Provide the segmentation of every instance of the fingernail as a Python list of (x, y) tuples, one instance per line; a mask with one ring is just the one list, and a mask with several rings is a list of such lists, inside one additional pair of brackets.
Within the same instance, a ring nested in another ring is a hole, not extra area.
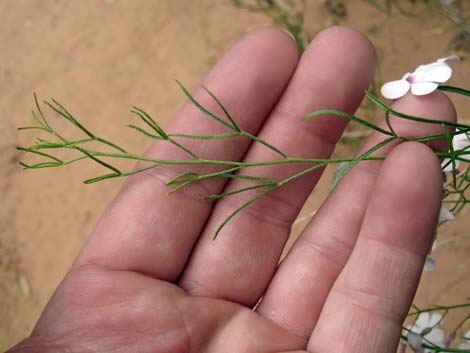
[(284, 28), (280, 27), (280, 29), (281, 29), (286, 33), (295, 41), (296, 41), (296, 38), (295, 37), (291, 32)]

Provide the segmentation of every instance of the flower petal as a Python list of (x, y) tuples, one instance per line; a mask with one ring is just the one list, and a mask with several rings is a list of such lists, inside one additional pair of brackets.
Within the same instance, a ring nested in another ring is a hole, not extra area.
[[(438, 313), (434, 313), (430, 318), (428, 325), (429, 327), (433, 327), (439, 323), (442, 319), (443, 315)], [(435, 331), (436, 329), (432, 330)]]
[(420, 96), (429, 94), (436, 90), (438, 86), (438, 84), (433, 82), (423, 82), (419, 81), (421, 82), (416, 82), (412, 84), (411, 85), (411, 90), (414, 95)]
[(444, 338), (445, 334), (444, 334), (443, 330), (439, 329), (436, 328), (426, 335), (425, 334), (425, 338), (434, 344), (441, 347), (444, 346)]
[[(466, 147), (470, 145), (470, 140), (469, 136), (465, 133), (461, 133), (463, 134), (455, 135), (453, 138), (453, 147), (455, 151), (462, 150), (466, 148)], [(457, 129), (458, 132), (461, 129)]]
[(431, 256), (427, 256), (424, 266), (424, 270), (427, 271), (431, 271), (435, 270), (436, 266), (436, 262)]
[(408, 345), (409, 343), (409, 345), (415, 353), (420, 353), (424, 352), (422, 345), (422, 338), (420, 335), (413, 333), (411, 333), (407, 335)]
[(400, 79), (403, 80), (407, 80), (412, 74), (409, 72), (408, 72)]
[(468, 342), (465, 342), (461, 343), (458, 347), (458, 349), (462, 349), (463, 350), (467, 349), (470, 350), (470, 343)]
[[(430, 319), (430, 314), (427, 312), (422, 312), (424, 313), (420, 313), (414, 325), (415, 326), (419, 327), (422, 330), (428, 327), (429, 325), (428, 326)], [(421, 333), (420, 331), (419, 333)]]
[(460, 61), (460, 57), (456, 55), (453, 55), (448, 57), (442, 58), (440, 58), (435, 62), (440, 63), (444, 63), (448, 61), (453, 62), (458, 62)]
[(451, 162), (451, 159), (447, 158), (445, 158), (441, 164), (441, 165), (443, 172), (455, 172), (458, 168), (460, 164), (460, 162), (459, 160), (455, 160), (455, 171)]
[(398, 80), (394, 81), (388, 82), (383, 85), (380, 90), (381, 94), (386, 98), (391, 99), (396, 99), (402, 97), (409, 91), (410, 87), (410, 83), (405, 80)]
[(413, 75), (416, 77), (416, 81), (421, 82), (432, 82), (443, 83), (449, 80), (452, 74), (452, 68), (448, 65), (444, 63), (434, 63), (427, 65), (422, 65), (416, 69)]
[(453, 214), (450, 210), (443, 206), (441, 206), (438, 223), (441, 223), (447, 221), (453, 221), (455, 220), (455, 216)]

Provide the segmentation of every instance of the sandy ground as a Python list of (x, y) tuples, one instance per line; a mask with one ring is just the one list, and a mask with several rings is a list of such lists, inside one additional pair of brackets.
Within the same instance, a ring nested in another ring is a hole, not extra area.
[[(138, 152), (144, 150), (149, 142), (125, 127), (132, 118), (129, 109), (131, 103), (141, 106), (155, 115), (164, 127), (185, 100), (173, 80), (177, 78), (192, 89), (222, 53), (250, 27), (269, 24), (270, 20), (264, 16), (234, 9), (230, 1), (204, 0), (155, 0), (0, 0), (0, 41), (2, 48), (0, 59), (0, 105), (1, 109), (0, 170), (0, 331), (0, 349), (9, 347), (29, 333), (47, 301), (62, 278), (107, 204), (120, 187), (122, 180), (108, 181), (92, 185), (83, 185), (81, 181), (102, 171), (99, 167), (87, 162), (67, 168), (22, 172), (17, 163), (20, 157), (14, 146), (30, 144), (35, 133), (18, 133), (15, 128), (31, 122), (30, 111), (33, 105), (33, 91), (43, 98), (55, 97), (68, 107), (89, 128)], [(381, 80), (393, 79), (420, 64), (448, 54), (448, 43), (454, 32), (453, 26), (437, 13), (409, 19), (398, 16), (388, 21), (379, 35), (371, 37), (378, 47)], [(417, 302), (423, 305), (461, 303), (470, 300), (470, 233), (468, 212), (464, 212), (458, 221), (443, 229), (436, 254), (438, 271), (424, 274)], [(361, 0), (346, 1), (348, 12), (347, 23), (367, 32), (384, 17)], [(321, 1), (310, 1), (307, 8), (306, 28), (309, 33), (314, 33), (338, 21)], [(328, 179), (312, 195), (303, 215), (317, 208), (328, 189)], [(457, 69), (455, 84), (468, 82), (470, 70), (468, 63), (462, 63)], [(465, 114), (470, 106), (461, 99), (456, 99), (459, 111)], [(352, 147), (343, 145), (339, 151), (346, 154)], [(293, 227), (294, 237), (305, 223)], [(66, 128), (65, 124), (54, 121), (58, 127)]]

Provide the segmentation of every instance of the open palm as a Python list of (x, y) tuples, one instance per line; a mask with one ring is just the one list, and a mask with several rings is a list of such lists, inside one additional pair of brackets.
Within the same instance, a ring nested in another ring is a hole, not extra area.
[[(441, 197), (441, 175), (439, 162), (430, 148), (445, 151), (447, 142), (435, 140), (427, 146), (416, 143), (388, 145), (377, 153), (387, 155), (386, 160), (362, 162), (353, 168), (327, 199), (280, 265), (279, 260), (294, 221), (309, 194), (321, 176), (321, 171), (309, 174), (266, 195), (230, 221), (214, 242), (212, 237), (217, 227), (235, 207), (254, 195), (247, 191), (215, 202), (202, 201), (201, 196), (243, 188), (242, 179), (204, 181), (167, 197), (164, 181), (183, 170), (177, 166), (163, 166), (130, 177), (99, 223), (76, 261), (48, 305), (30, 337), (13, 348), (10, 352), (99, 352), (154, 353), (225, 352), (236, 353), (269, 352), (387, 353), (395, 351), (402, 324), (416, 289), (425, 257), (433, 239)], [(347, 27), (334, 27), (320, 33), (300, 58), (294, 41), (283, 31), (273, 28), (258, 29), (239, 40), (209, 73), (204, 82), (220, 99), (244, 130), (257, 134), (291, 156), (329, 158), (347, 123), (341, 118), (326, 115), (301, 124), (299, 117), (316, 109), (335, 109), (354, 112), (373, 76), (375, 61), (374, 49), (362, 34)], [(198, 142), (190, 139), (186, 146), (207, 159), (256, 161), (275, 158), (272, 150), (243, 138)], [(406, 96), (394, 103), (397, 110), (421, 116), (452, 120), (456, 117), (452, 105), (441, 92), (422, 97)], [(223, 133), (221, 127), (187, 102), (169, 127), (170, 132), (200, 135)], [(396, 119), (393, 129), (405, 137), (441, 133), (439, 126)], [(286, 178), (306, 166), (290, 164), (250, 168), (250, 175)], [(185, 158), (174, 146), (157, 141), (148, 151), (149, 155), (169, 159)], [(198, 88), (194, 96), (213, 111), (220, 109)], [(383, 140), (384, 136), (375, 131), (364, 143), (363, 150)], [(217, 170), (206, 166), (195, 168), (195, 172)]]

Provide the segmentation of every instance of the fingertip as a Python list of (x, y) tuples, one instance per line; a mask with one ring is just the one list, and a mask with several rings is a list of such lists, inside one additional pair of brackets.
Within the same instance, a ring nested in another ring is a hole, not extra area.
[(240, 38), (236, 44), (249, 45), (270, 51), (272, 50), (285, 55), (284, 58), (290, 62), (293, 61), (297, 61), (300, 55), (297, 44), (293, 35), (283, 28), (272, 26), (260, 26), (254, 28)]
[(375, 47), (366, 35), (360, 31), (352, 27), (343, 25), (338, 25), (327, 28), (318, 33), (310, 45), (309, 48), (314, 46), (321, 47), (325, 46), (334, 48), (341, 47), (350, 54), (353, 58), (357, 56), (359, 60), (370, 67), (373, 74), (377, 59)]
[[(336, 108), (341, 105), (343, 110), (353, 113), (363, 98), (364, 92), (373, 80), (376, 62), (375, 50), (372, 44), (364, 34), (353, 28), (345, 26), (334, 26), (320, 32), (311, 42), (303, 54), (296, 71), (303, 71), (304, 80), (310, 80), (315, 77), (316, 85), (324, 87), (324, 94), (318, 94), (314, 97), (318, 102), (322, 102), (322, 108)], [(331, 92), (335, 92), (336, 100), (334, 106), (327, 96)], [(309, 85), (308, 81), (305, 85)]]
[(439, 186), (442, 182), (442, 172), (439, 160), (431, 148), (422, 143), (416, 142), (405, 142), (396, 146), (388, 155), (385, 163), (384, 168), (388, 167), (394, 170), (393, 177), (395, 179), (402, 177), (404, 182), (411, 180), (419, 181), (419, 184), (427, 183), (426, 179)]

